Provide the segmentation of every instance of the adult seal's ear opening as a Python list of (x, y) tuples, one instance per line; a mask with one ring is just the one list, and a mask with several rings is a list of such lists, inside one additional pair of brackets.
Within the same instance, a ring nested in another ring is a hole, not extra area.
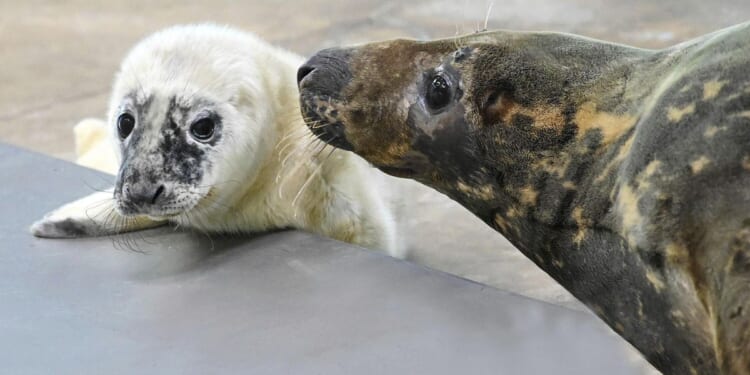
[(521, 251), (575, 295), (646, 356), (653, 365), (666, 374), (750, 374), (750, 261), (750, 194), (746, 191), (750, 181), (750, 73), (750, 24), (742, 24), (662, 51), (645, 50), (568, 34), (497, 31), (435, 41), (394, 40), (319, 52), (299, 72), (302, 109), (311, 129), (319, 138), (357, 153), (388, 174), (414, 178), (452, 197), (509, 239)]

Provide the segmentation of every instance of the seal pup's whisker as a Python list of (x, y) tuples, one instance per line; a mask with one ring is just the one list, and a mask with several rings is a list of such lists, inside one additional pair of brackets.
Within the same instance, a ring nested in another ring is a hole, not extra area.
[(297, 193), (293, 199), (291, 204), (294, 209), (294, 215), (296, 219), (298, 216), (298, 208), (297, 204), (298, 200), (302, 194), (321, 170), (323, 165), (322, 163), (316, 167), (302, 185)]
[[(111, 210), (111, 205), (114, 200), (114, 198), (106, 198), (96, 202), (94, 202), (87, 206), (86, 209), (88, 211), (97, 209), (103, 207), (108, 206)], [(102, 210), (98, 213), (101, 214)]]
[(283, 145), (278, 151), (278, 158), (284, 155), (286, 150), (290, 147), (296, 145), (298, 141), (307, 137), (312, 137), (312, 134), (304, 129), (301, 129), (290, 132), (278, 143)]
[(188, 219), (188, 223), (191, 223), (190, 227), (195, 231), (208, 239), (210, 243), (209, 251), (212, 252), (216, 250), (215, 243), (212, 237), (208, 231), (202, 229), (203, 225), (193, 225), (192, 222), (194, 217), (199, 218), (198, 220), (203, 217), (203, 213), (201, 208), (197, 208), (197, 212), (189, 212), (185, 214)]
[[(290, 176), (294, 176), (303, 165), (309, 163), (309, 159), (317, 160), (320, 153), (326, 146), (326, 144), (317, 138), (312, 138), (312, 141), (310, 142), (304, 147), (299, 150), (301, 154), (299, 158), (299, 162), (292, 168), (289, 174)], [(292, 201), (292, 206), (294, 209), (295, 215), (294, 213), (295, 220), (298, 216), (298, 214), (296, 202), (305, 188), (309, 185), (310, 181), (314, 178), (321, 169), (324, 163), (317, 163), (315, 168), (299, 189)], [(309, 157), (306, 156), (307, 153), (315, 153)]]
[[(316, 139), (313, 142), (309, 143), (306, 147), (300, 148), (295, 156), (299, 159), (288, 171), (288, 176), (295, 176), (297, 172), (301, 170), (305, 166), (309, 164), (314, 164), (310, 160), (311, 158), (314, 162), (317, 158), (317, 155), (313, 155), (313, 153), (322, 142)], [(323, 164), (319, 163), (315, 163), (316, 164), (315, 171)], [(316, 174), (310, 173), (311, 178)], [(311, 145), (315, 145), (315, 148), (310, 147)], [(283, 187), (283, 179), (281, 184)], [(297, 217), (295, 213), (295, 218)]]

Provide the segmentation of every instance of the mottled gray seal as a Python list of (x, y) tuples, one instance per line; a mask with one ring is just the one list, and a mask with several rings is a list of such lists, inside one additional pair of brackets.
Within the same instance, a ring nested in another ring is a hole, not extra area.
[[(147, 228), (168, 222), (210, 233), (255, 232), (289, 227), (301, 229), (401, 256), (393, 214), (380, 178), (388, 178), (357, 156), (328, 147), (310, 135), (300, 115), (295, 73), (303, 58), (269, 45), (252, 35), (228, 28), (210, 25), (174, 26), (148, 37), (133, 48), (123, 62), (116, 79), (111, 97), (108, 126), (120, 162), (113, 191), (97, 193), (57, 209), (32, 226), (32, 234), (44, 237), (73, 237), (118, 233)], [(87, 145), (97, 152), (102, 148)], [(97, 156), (85, 155), (89, 161)]]
[(333, 145), (357, 153), (387, 173), (418, 180), (454, 198), (510, 240), (516, 247), (586, 304), (611, 327), (640, 350), (653, 365), (667, 374), (750, 374), (750, 110), (750, 24), (743, 24), (663, 50), (645, 50), (568, 34), (500, 31), (427, 42), (398, 40), (321, 51), (297, 71), (304, 113), (311, 121), (313, 132)]

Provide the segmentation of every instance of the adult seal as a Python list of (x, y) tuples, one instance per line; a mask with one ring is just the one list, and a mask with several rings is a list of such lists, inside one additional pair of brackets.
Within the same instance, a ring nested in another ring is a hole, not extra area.
[[(303, 59), (293, 54), (271, 46), (252, 35), (228, 28), (209, 25), (190, 25), (170, 28), (152, 35), (135, 46), (124, 60), (113, 87), (107, 126), (119, 164), (112, 168), (117, 174), (115, 188), (106, 192), (99, 192), (59, 208), (32, 226), (32, 234), (43, 237), (73, 237), (114, 234), (153, 227), (167, 222), (209, 233), (242, 233), (292, 227), (401, 256), (392, 209), (380, 178), (388, 178), (357, 156), (325, 145), (310, 134), (300, 115), (295, 73)], [(103, 158), (101, 145), (96, 146), (96, 125), (88, 122), (78, 127), (79, 148), (88, 151), (80, 160), (95, 163)]]
[(309, 117), (312, 131), (330, 144), (357, 153), (387, 173), (415, 179), (452, 197), (510, 240), (516, 247), (576, 296), (666, 374), (750, 374), (750, 120), (750, 24), (743, 24), (663, 50), (647, 50), (560, 33), (497, 31), (429, 42), (396, 40), (319, 52), (300, 68), (298, 77), (304, 114)]

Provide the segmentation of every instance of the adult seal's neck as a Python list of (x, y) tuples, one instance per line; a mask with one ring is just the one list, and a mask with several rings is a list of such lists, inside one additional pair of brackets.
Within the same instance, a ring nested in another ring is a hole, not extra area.
[[(585, 231), (594, 228), (616, 230), (608, 214), (616, 182), (616, 171), (629, 152), (637, 122), (648, 110), (647, 101), (655, 92), (653, 81), (661, 79), (677, 58), (666, 52), (639, 49), (563, 34), (508, 32), (508, 35), (493, 33), (493, 37), (503, 41), (478, 48), (494, 48), (493, 54), (504, 56), (499, 68), (497, 59), (478, 59), (474, 64), (471, 87), (466, 99), (482, 103), (477, 115), (483, 125), (474, 141), (474, 147), (481, 155), (472, 159), (491, 161), (456, 177), (456, 182), (448, 181), (443, 189), (523, 249), (531, 246), (526, 232), (533, 231), (537, 239), (554, 239), (563, 230)], [(582, 232), (571, 246), (579, 246), (586, 235)], [(497, 70), (509, 72), (498, 76)]]

